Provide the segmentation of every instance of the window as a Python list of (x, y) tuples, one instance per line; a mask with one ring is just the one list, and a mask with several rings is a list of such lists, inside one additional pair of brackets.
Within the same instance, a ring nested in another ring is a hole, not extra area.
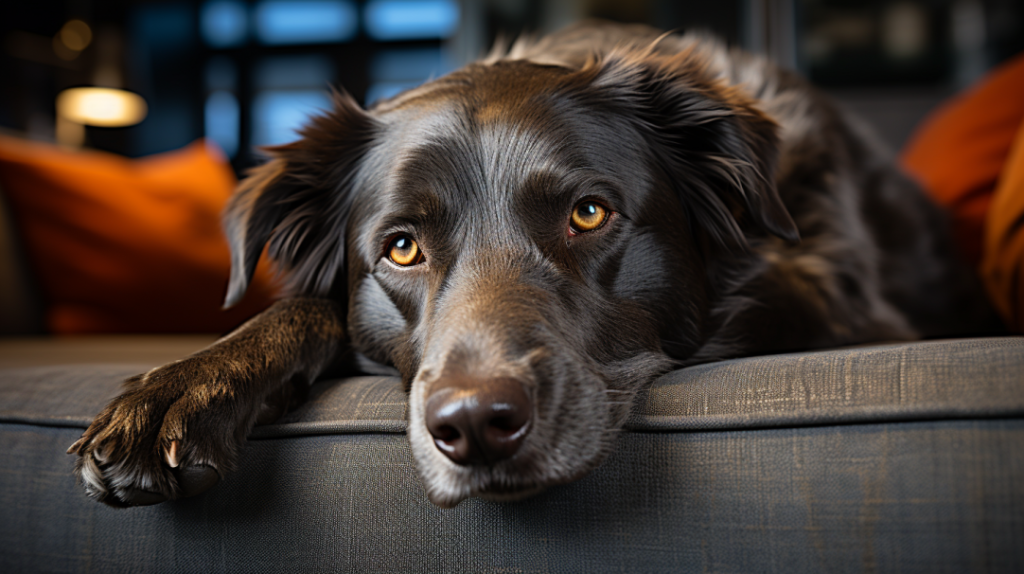
[(204, 41), (209, 45), (216, 48), (222, 48), (238, 46), (244, 43), (247, 37), (247, 14), (245, 5), (240, 0), (215, 0), (202, 5), (200, 16), (201, 33)]
[(330, 108), (331, 103), (328, 88), (334, 79), (334, 68), (329, 58), (316, 54), (298, 56), (279, 56), (266, 58), (257, 62), (254, 79), (255, 91), (252, 119), (252, 144), (257, 146), (282, 144), (298, 139), (297, 131), (310, 115)]
[(398, 49), (381, 50), (371, 61), (369, 73), (372, 82), (367, 92), (365, 100), (368, 106), (378, 100), (391, 97), (402, 91), (416, 86), (427, 80), (446, 74), (455, 67), (447, 53), (440, 47), (430, 48)]
[(344, 0), (266, 0), (256, 4), (255, 12), (255, 28), (257, 39), (266, 44), (304, 44), (342, 42), (352, 39), (358, 29), (358, 20), (356, 8), (352, 3)]
[(443, 39), (453, 34), (459, 23), (460, 13), (458, 5), (452, 0), (373, 0), (366, 5), (364, 21), (368, 34), (374, 39), (384, 41), (419, 39)]
[(455, 0), (208, 0), (199, 7), (200, 34), (205, 46), (204, 132), (234, 158), (237, 169), (254, 163), (253, 146), (277, 145), (293, 141), (310, 115), (331, 107), (330, 86), (343, 86), (359, 101), (370, 103), (444, 74), (456, 67), (445, 47), (445, 41), (456, 33), (461, 21), (460, 4)]

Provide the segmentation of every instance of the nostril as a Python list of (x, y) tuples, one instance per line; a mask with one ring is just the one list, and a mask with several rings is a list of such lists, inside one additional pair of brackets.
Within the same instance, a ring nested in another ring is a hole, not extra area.
[(518, 435), (523, 434), (526, 429), (529, 422), (529, 417), (527, 413), (512, 411), (512, 412), (492, 417), (488, 422), (487, 427), (487, 432), (500, 439), (513, 439)]
[(425, 422), (437, 448), (456, 464), (494, 463), (512, 457), (519, 449), (531, 426), (532, 403), (521, 381), (508, 378), (485, 379), (465, 377), (455, 377), (439, 380), (425, 403)]
[(495, 417), (489, 421), (489, 426), (497, 430), (513, 433), (519, 429), (519, 425), (515, 425), (509, 417), (505, 416)]
[(434, 438), (435, 446), (450, 456), (457, 456), (457, 450), (462, 440), (462, 435), (455, 427), (448, 425), (442, 425), (429, 431)]
[(438, 440), (449, 442), (459, 439), (461, 435), (457, 429), (449, 425), (441, 425), (435, 429), (431, 430), (431, 434)]

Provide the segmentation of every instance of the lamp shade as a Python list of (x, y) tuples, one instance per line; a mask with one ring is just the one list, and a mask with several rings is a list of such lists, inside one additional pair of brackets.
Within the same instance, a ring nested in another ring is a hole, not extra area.
[(94, 87), (81, 87), (66, 89), (58, 95), (56, 104), (58, 115), (71, 121), (85, 125), (105, 127), (121, 127), (133, 125), (142, 121), (147, 113), (147, 106), (143, 98), (136, 94), (119, 89)]

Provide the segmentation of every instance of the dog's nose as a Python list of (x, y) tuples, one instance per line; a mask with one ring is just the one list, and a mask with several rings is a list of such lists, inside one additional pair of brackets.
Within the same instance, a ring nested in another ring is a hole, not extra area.
[(529, 431), (532, 414), (532, 403), (521, 382), (513, 378), (491, 378), (452, 377), (436, 381), (425, 404), (425, 421), (438, 449), (459, 465), (490, 464), (512, 457), (518, 450)]

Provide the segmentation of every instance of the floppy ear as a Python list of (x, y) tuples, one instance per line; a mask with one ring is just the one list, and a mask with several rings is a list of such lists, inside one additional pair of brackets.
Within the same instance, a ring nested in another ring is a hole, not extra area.
[(333, 109), (310, 120), (300, 132), (301, 139), (288, 144), (264, 149), (272, 158), (266, 163), (253, 169), (239, 185), (225, 211), (224, 224), (232, 254), (232, 268), (224, 307), (234, 305), (244, 295), (265, 246), (268, 255), (285, 278), (286, 288), (293, 294), (325, 295), (329, 291), (336, 276), (344, 267), (345, 235), (352, 199), (359, 184), (357, 176), (359, 163), (372, 141), (375, 131), (375, 122), (346, 92), (335, 92)]
[(791, 242), (799, 242), (799, 231), (776, 191), (775, 173), (778, 156), (777, 124), (758, 110), (753, 100), (739, 89), (715, 78), (708, 63), (709, 54), (694, 47), (670, 56), (654, 54), (653, 47), (644, 51), (614, 55), (594, 64), (598, 69), (592, 85), (604, 90), (611, 101), (627, 105), (639, 118), (644, 131), (656, 142), (657, 161), (664, 166), (699, 227), (709, 232), (717, 244), (729, 248), (749, 248), (744, 230), (752, 224), (761, 230)]

